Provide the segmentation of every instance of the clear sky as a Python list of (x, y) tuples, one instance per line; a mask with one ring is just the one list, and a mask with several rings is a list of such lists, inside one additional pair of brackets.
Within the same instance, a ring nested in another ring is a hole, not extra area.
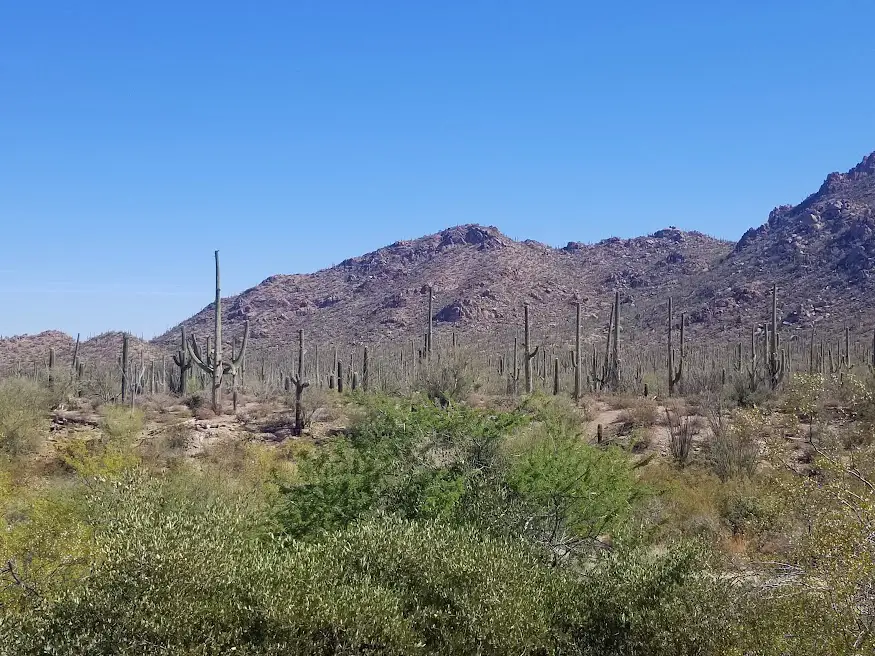
[(9, 0), (0, 6), (0, 336), (55, 328), (88, 336), (113, 328), (153, 337), (211, 302), (212, 252), (222, 250), (224, 294), (237, 293), (276, 273), (310, 272), (390, 243), (466, 222), (493, 224), (512, 237), (536, 239), (554, 245), (644, 234), (671, 224), (736, 240), (748, 227), (761, 224), (775, 205), (802, 200), (832, 170), (846, 170), (875, 148), (875, 3), (870, 0), (628, 0), (619, 2), (479, 0), (154, 1), (150, 2)]

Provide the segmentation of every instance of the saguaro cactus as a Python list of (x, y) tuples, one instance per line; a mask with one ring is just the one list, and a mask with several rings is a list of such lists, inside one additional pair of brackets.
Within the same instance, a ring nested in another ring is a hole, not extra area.
[(369, 350), (366, 345), (363, 350), (362, 377), (362, 391), (366, 393), (369, 391), (370, 380), (369, 379)]
[(179, 349), (175, 355), (173, 355), (173, 360), (179, 370), (179, 383), (176, 389), (179, 395), (185, 395), (187, 388), (187, 381), (188, 373), (192, 366), (192, 360), (187, 351), (186, 346), (186, 330), (184, 326), (181, 329), (181, 344)]
[(426, 347), (427, 359), (430, 360), (433, 352), (433, 303), (434, 299), (433, 286), (429, 284), (428, 289), (428, 319), (426, 341)]
[(674, 361), (674, 354), (672, 341), (673, 327), (673, 301), (671, 296), (668, 300), (668, 378), (669, 396), (673, 395), (676, 386), (682, 379), (685, 350), (684, 336), (685, 313), (681, 313), (679, 360), (677, 368), (675, 370)]
[(580, 302), (575, 302), (575, 348), (573, 353), (574, 383), (574, 400), (579, 401), (581, 394), (581, 306)]
[(851, 359), (850, 334), (850, 328), (845, 326), (844, 333), (844, 355), (842, 359), (842, 365), (845, 370), (850, 371), (852, 370), (854, 366)]
[(194, 334), (187, 345), (189, 354), (194, 362), (204, 372), (212, 378), (211, 402), (213, 411), (217, 414), (222, 414), (221, 384), (224, 374), (229, 373), (235, 376), (244, 356), (248, 339), (249, 329), (248, 320), (244, 325), (244, 332), (240, 352), (227, 363), (222, 360), (222, 329), (221, 306), (219, 252), (218, 249), (215, 253), (215, 305), (214, 340), (212, 357), (210, 357), (209, 348), (206, 358), (202, 357)]
[(78, 354), (79, 356), (80, 340), (80, 335), (78, 332), (77, 335), (71, 366), (71, 378), (74, 376), (78, 369), (79, 361)]
[(610, 373), (609, 379), (612, 388), (616, 391), (619, 387), (620, 369), (619, 346), (619, 306), (620, 304), (619, 291), (615, 291), (613, 325), (613, 338)]
[(529, 306), (527, 302), (524, 306), (524, 342), (523, 346), (524, 352), (524, 360), (525, 382), (526, 393), (530, 395), (533, 391), (532, 368), (532, 360), (537, 356), (540, 346), (536, 346), (532, 351), (530, 347), (530, 334), (529, 311)]
[(48, 381), (49, 387), (54, 387), (54, 378), (55, 356), (55, 351), (52, 346), (49, 350), (48, 363)]
[(123, 336), (121, 362), (121, 372), (122, 376), (121, 383), (121, 398), (123, 404), (125, 402), (129, 384), (128, 378), (129, 342), (129, 337), (126, 332)]
[(771, 330), (769, 336), (769, 349), (767, 365), (770, 386), (772, 390), (776, 389), (782, 381), (784, 376), (784, 360), (780, 357), (779, 348), (779, 342), (777, 330), (777, 302), (776, 285), (772, 286)]
[(303, 358), (304, 354), (303, 337), (303, 330), (299, 328), (298, 335), (298, 350), (297, 371), (295, 376), (291, 378), (295, 393), (295, 423), (293, 435), (300, 436), (303, 430), (304, 422), (304, 417), (302, 400), (303, 390), (308, 387), (310, 383), (303, 378)]

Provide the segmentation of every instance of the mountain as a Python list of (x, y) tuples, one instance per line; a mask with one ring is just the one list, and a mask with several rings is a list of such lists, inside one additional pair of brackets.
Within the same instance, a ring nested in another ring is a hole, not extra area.
[(726, 258), (700, 281), (687, 302), (699, 310), (697, 320), (712, 322), (730, 316), (736, 322), (751, 323), (760, 311), (773, 283), (779, 287), (784, 325), (800, 330), (820, 324), (833, 329), (846, 325), (870, 330), (875, 320), (875, 171), (875, 152), (846, 173), (831, 173), (816, 192), (797, 205), (782, 205), (771, 212), (766, 223), (745, 233)]
[[(771, 285), (778, 284), (783, 324), (790, 330), (803, 331), (818, 323), (833, 329), (849, 324), (862, 330), (875, 322), (875, 152), (846, 173), (830, 173), (819, 190), (798, 204), (776, 207), (762, 226), (750, 230), (735, 244), (698, 233), (668, 228), (637, 239), (612, 238), (593, 244), (572, 242), (558, 249), (531, 240), (515, 241), (491, 226), (461, 225), (411, 241), (402, 241), (313, 274), (277, 275), (223, 303), (226, 336), (241, 333), (243, 320), (249, 320), (254, 341), (272, 345), (292, 343), (299, 328), (322, 343), (370, 343), (418, 338), (425, 331), (428, 285), (435, 288), (434, 325), (437, 332), (453, 330), (475, 338), (486, 335), (510, 340), (521, 324), (523, 303), (530, 303), (537, 339), (567, 339), (572, 325), (572, 303), (581, 301), (586, 337), (603, 335), (615, 289), (620, 292), (623, 329), (648, 342), (662, 337), (667, 296), (673, 295), (677, 312), (687, 312), (691, 336), (738, 336), (765, 320)], [(190, 331), (206, 336), (211, 330), (213, 311), (210, 305), (184, 323)], [(156, 340), (163, 347), (177, 344), (179, 326)]]
[[(591, 245), (573, 241), (558, 249), (532, 240), (514, 241), (492, 226), (460, 225), (415, 240), (401, 241), (312, 274), (276, 275), (239, 294), (223, 300), (224, 335), (227, 342), (242, 334), (243, 322), (249, 320), (254, 347), (291, 345), (302, 328), (309, 342), (341, 345), (419, 340), (427, 327), (427, 287), (434, 286), (434, 318), (437, 335), (456, 331), (465, 341), (490, 340), (508, 343), (521, 328), (523, 303), (530, 303), (535, 341), (570, 340), (573, 329), (573, 303), (581, 302), (585, 339), (604, 336), (614, 292), (620, 293), (623, 330), (631, 341), (647, 343), (663, 339), (667, 297), (673, 296), (677, 313), (686, 312), (691, 338), (737, 338), (767, 319), (770, 286), (777, 284), (782, 324), (791, 337), (821, 325), (827, 331), (849, 326), (859, 335), (871, 331), (875, 318), (875, 152), (846, 173), (830, 173), (818, 191), (796, 205), (777, 206), (762, 226), (748, 230), (736, 244), (670, 227), (647, 236), (630, 239), (611, 238)], [(52, 332), (0, 340), (0, 364), (44, 359), (50, 346), (66, 359), (74, 341), (61, 333)], [(212, 333), (212, 304), (150, 343), (135, 346), (152, 354), (177, 349), (181, 324), (202, 339)], [(108, 333), (83, 343), (83, 357), (111, 357), (120, 347), (120, 334)]]
[[(56, 367), (60, 370), (67, 370), (71, 369), (76, 340), (65, 333), (58, 331), (46, 331), (35, 335), (19, 335), (0, 339), (0, 374), (19, 370), (31, 372), (35, 363), (40, 370), (48, 366), (50, 349), (54, 349)], [(80, 361), (84, 363), (111, 363), (117, 360), (121, 354), (123, 333), (116, 331), (104, 333), (81, 342), (78, 355)], [(142, 356), (145, 361), (158, 360), (164, 355), (163, 349), (159, 346), (132, 336), (129, 339), (129, 352), (134, 359)]]
[[(569, 323), (573, 303), (580, 300), (584, 317), (594, 326), (606, 318), (615, 289), (622, 289), (622, 303), (633, 308), (663, 298), (673, 286), (689, 287), (732, 249), (732, 244), (695, 232), (685, 232), (672, 228), (634, 239), (610, 239), (591, 245), (572, 242), (559, 249), (530, 240), (516, 241), (502, 234), (496, 227), (469, 224), (458, 226), (419, 239), (399, 242), (313, 274), (273, 276), (254, 287), (222, 302), (225, 335), (241, 334), (243, 321), (249, 320), (252, 339), (269, 344), (292, 342), (298, 328), (326, 343), (341, 344), (404, 340), (424, 334), (426, 322), (428, 286), (435, 288), (434, 317), (436, 331), (456, 330), (466, 335), (514, 331), (521, 323), (523, 302), (532, 305), (538, 332), (549, 333)], [(184, 323), (190, 332), (209, 335), (214, 317), (212, 304)], [(179, 326), (155, 340), (166, 347), (179, 342)]]

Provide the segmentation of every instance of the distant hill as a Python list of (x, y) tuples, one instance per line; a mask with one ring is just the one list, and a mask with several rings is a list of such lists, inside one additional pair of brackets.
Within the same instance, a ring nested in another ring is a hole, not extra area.
[[(272, 276), (262, 283), (223, 302), (223, 321), (228, 335), (239, 334), (246, 319), (250, 322), (252, 339), (266, 344), (290, 343), (299, 328), (323, 342), (362, 343), (408, 339), (423, 334), (427, 319), (427, 292), (430, 284), (435, 288), (434, 319), (437, 332), (455, 330), (469, 336), (511, 331), (520, 325), (523, 302), (531, 304), (539, 333), (556, 332), (570, 321), (574, 301), (581, 301), (585, 318), (594, 328), (606, 318), (615, 288), (622, 290), (622, 303), (633, 309), (660, 301), (674, 288), (689, 288), (732, 250), (734, 244), (697, 233), (668, 228), (645, 238), (611, 239), (590, 245), (573, 242), (562, 248), (552, 248), (536, 241), (514, 241), (494, 227), (471, 224), (455, 227), (411, 241), (402, 241), (313, 274)], [(214, 320), (212, 304), (185, 322), (186, 328), (198, 334), (208, 334)], [(164, 346), (179, 343), (178, 326), (154, 341)]]
[[(434, 320), (438, 334), (455, 330), (466, 339), (511, 339), (521, 324), (523, 303), (531, 304), (535, 339), (570, 339), (574, 301), (581, 301), (586, 336), (603, 335), (614, 290), (620, 292), (624, 339), (646, 343), (663, 337), (667, 297), (672, 294), (677, 312), (686, 311), (692, 338), (736, 338), (765, 320), (769, 288), (777, 283), (783, 330), (798, 335), (816, 325), (830, 331), (849, 325), (859, 333), (875, 325), (875, 152), (847, 172), (829, 174), (820, 189), (797, 205), (784, 205), (773, 210), (764, 224), (747, 232), (735, 243), (671, 227), (634, 239), (611, 238), (591, 245), (573, 241), (558, 249), (531, 240), (515, 241), (491, 226), (460, 225), (415, 240), (401, 241), (312, 274), (276, 275), (223, 302), (224, 336), (229, 343), (248, 319), (254, 345), (282, 347), (293, 343), (299, 328), (318, 343), (342, 345), (419, 339), (425, 330), (428, 285), (435, 289)], [(73, 340), (60, 332), (0, 340), (0, 364), (45, 358), (50, 346), (62, 357), (72, 350)], [(212, 304), (147, 345), (136, 345), (152, 354), (177, 348), (181, 324), (202, 338), (212, 332)], [(108, 357), (120, 348), (120, 334), (108, 333), (83, 343), (83, 356)]]

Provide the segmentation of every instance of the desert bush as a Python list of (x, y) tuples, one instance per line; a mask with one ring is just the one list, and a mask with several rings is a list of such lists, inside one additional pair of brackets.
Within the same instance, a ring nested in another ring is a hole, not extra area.
[(572, 632), (577, 653), (604, 656), (643, 656), (677, 654), (723, 655), (732, 653), (750, 611), (739, 589), (728, 579), (719, 577), (716, 561), (709, 550), (700, 543), (686, 541), (673, 544), (665, 551), (655, 551), (643, 545), (606, 553), (582, 581), (577, 593)]
[(476, 473), (494, 465), (499, 442), (507, 430), (529, 420), (521, 413), (493, 413), (460, 406), (443, 409), (429, 402), (402, 403), (377, 397), (364, 400), (369, 409), (350, 429), (348, 435), (335, 438), (327, 447), (303, 454), (299, 461), (300, 483), (284, 490), (287, 503), (281, 514), (287, 530), (294, 536), (308, 535), (323, 529), (333, 530), (346, 526), (356, 519), (382, 511), (396, 513), (413, 518), (434, 515), (433, 510), (455, 504), (452, 499), (455, 494), (452, 483), (461, 472)]
[(740, 407), (754, 407), (761, 406), (770, 400), (773, 396), (768, 384), (760, 374), (752, 378), (744, 372), (736, 374), (733, 378), (729, 391), (729, 397), (732, 402)]
[(45, 422), (53, 403), (51, 395), (44, 389), (32, 381), (25, 379), (10, 379), (0, 382), (0, 453), (15, 458), (32, 452), (38, 449), (45, 434)]
[(652, 430), (647, 428), (634, 428), (629, 435), (629, 440), (628, 449), (633, 453), (641, 453), (647, 450), (651, 445), (653, 441), (653, 437)]
[(647, 492), (643, 502), (634, 511), (650, 540), (657, 544), (688, 538), (704, 539), (716, 544), (722, 525), (719, 507), (723, 484), (711, 470), (694, 463), (682, 469), (675, 468), (665, 461), (653, 461), (640, 470), (639, 477)]
[(141, 462), (139, 455), (135, 452), (131, 443), (114, 440), (109, 441), (97, 439), (77, 438), (67, 442), (58, 448), (58, 456), (67, 470), (76, 474), (83, 479), (93, 479), (97, 478), (116, 479), (127, 474), (131, 470), (140, 466)]
[(121, 442), (128, 442), (140, 434), (143, 428), (144, 422), (143, 412), (138, 409), (133, 409), (123, 406), (108, 405), (103, 407), (103, 415), (101, 423), (101, 430), (106, 440)]
[(799, 419), (813, 424), (822, 411), (826, 389), (824, 376), (820, 374), (794, 374), (782, 398), (782, 404), (784, 411), (797, 415)]
[(184, 405), (194, 412), (206, 404), (206, 399), (202, 393), (193, 393), (188, 395), (187, 395), (183, 401), (183, 405)]
[(407, 520), (378, 514), (302, 541), (276, 535), (270, 508), (256, 490), (226, 487), (210, 473), (155, 478), (142, 471), (131, 471), (122, 479), (90, 485), (75, 512), (76, 552), (57, 539), (45, 551), (51, 561), (73, 558), (82, 564), (48, 586), (44, 575), (30, 577), (35, 594), (18, 585), (3, 586), (0, 642), (9, 656), (40, 653), (139, 654), (325, 654), (332, 653), (536, 655), (552, 653), (661, 656), (732, 653), (735, 625), (743, 625), (739, 596), (725, 578), (718, 577), (706, 550), (690, 542), (655, 551), (644, 544), (601, 552), (587, 568), (549, 567), (537, 549), (516, 538), (486, 533), (474, 527), (432, 520)]
[(510, 501), (520, 503), (517, 511), (522, 525), (518, 530), (546, 548), (555, 562), (574, 555), (600, 535), (613, 532), (628, 515), (633, 504), (641, 496), (628, 462), (619, 450), (602, 451), (583, 442), (576, 433), (549, 426), (533, 426), (531, 430), (519, 432), (502, 445), (505, 463), (503, 478), (511, 494)]
[(598, 409), (594, 400), (588, 397), (583, 397), (577, 401), (576, 407), (579, 411), (581, 416), (584, 421), (593, 421), (597, 414)]
[(525, 546), (449, 526), (378, 518), (309, 543), (266, 539), (270, 527), (258, 506), (231, 496), (203, 495), (194, 487), (132, 477), (123, 484), (101, 489), (89, 501), (95, 519), (91, 567), (50, 596), (30, 600), (22, 589), (13, 590), (15, 611), (0, 622), (0, 637), (8, 654), (78, 653), (85, 644), (93, 654), (240, 653), (258, 654), (356, 653), (377, 648), (385, 654), (534, 653), (555, 647), (553, 617), (562, 583)]
[(473, 390), (473, 382), (474, 376), (465, 360), (461, 357), (458, 356), (444, 360), (439, 364), (435, 362), (423, 366), (414, 389), (423, 393), (429, 398), (445, 403), (451, 403), (464, 400)]
[(711, 420), (712, 429), (718, 428), (712, 435), (708, 445), (709, 454), (712, 467), (719, 478), (723, 481), (740, 476), (753, 476), (758, 464), (761, 449), (760, 440), (770, 436), (770, 418), (767, 413), (756, 408), (738, 408), (732, 412), (726, 426), (722, 426), (722, 421)]
[(190, 433), (190, 429), (186, 423), (181, 421), (177, 421), (169, 424), (164, 429), (165, 445), (171, 449), (183, 449), (188, 446), (191, 437)]
[(618, 418), (621, 421), (634, 427), (650, 427), (657, 423), (659, 416), (659, 412), (657, 404), (654, 399), (641, 397), (630, 397), (622, 402), (624, 407)]
[[(11, 558), (27, 589), (0, 571), (0, 651), (14, 656), (43, 653), (136, 654), (448, 654), (711, 655), (802, 652), (759, 649), (790, 633), (795, 621), (789, 608), (756, 614), (747, 607), (760, 595), (739, 586), (702, 543), (669, 539), (696, 531), (694, 514), (720, 523), (716, 477), (693, 466), (680, 471), (659, 462), (634, 471), (622, 451), (594, 449), (580, 439), (578, 411), (562, 402), (533, 397), (514, 409), (501, 412), (455, 405), (445, 409), (423, 399), (401, 400), (369, 395), (358, 400), (366, 409), (347, 433), (319, 446), (297, 443), (282, 450), (237, 439), (207, 450), (196, 466), (183, 466), (164, 474), (142, 470), (120, 440), (74, 440), (77, 465), (62, 487), (25, 491), (0, 474), (0, 555)], [(750, 533), (758, 515), (740, 503), (731, 513)], [(663, 501), (662, 515), (643, 527), (644, 501)], [(605, 532), (615, 537), (609, 549), (591, 539)], [(646, 495), (637, 473), (657, 492)], [(741, 635), (755, 621), (759, 634)]]
[[(314, 420), (325, 422), (329, 422), (338, 419), (341, 415), (338, 405), (340, 401), (339, 395), (334, 391), (323, 388), (311, 386), (304, 393), (302, 399), (305, 421), (305, 426), (310, 426)], [(289, 407), (294, 407), (294, 394), (288, 402)]]
[(589, 420), (588, 413), (593, 411), (593, 405), (582, 400), (580, 404), (575, 404), (569, 397), (548, 395), (540, 392), (536, 392), (524, 399), (518, 406), (517, 410), (528, 415), (535, 421), (546, 424), (554, 428), (571, 432), (582, 432), (583, 424)]
[(710, 395), (721, 394), (724, 388), (723, 379), (723, 373), (721, 369), (691, 366), (686, 368), (684, 372), (684, 380), (682, 381), (683, 393), (687, 395), (692, 395), (693, 393)]
[(792, 550), (771, 577), (781, 585), (771, 613), (779, 625), (793, 624), (796, 628), (783, 634), (778, 642), (784, 653), (811, 655), (818, 654), (862, 654), (875, 652), (875, 588), (872, 583), (875, 572), (875, 549), (871, 537), (875, 531), (875, 483), (871, 449), (865, 450), (850, 462), (840, 451), (832, 453), (820, 449), (814, 463), (819, 473), (814, 477), (786, 473), (776, 479), (772, 487), (780, 496), (786, 510), (803, 529), (796, 532)]
[(680, 467), (684, 467), (687, 463), (690, 457), (692, 447), (693, 439), (698, 430), (697, 423), (694, 417), (686, 416), (682, 416), (677, 412), (673, 412), (666, 407), (666, 417), (669, 430), (669, 450), (674, 460)]
[(11, 608), (27, 608), (28, 602), (53, 593), (86, 570), (90, 553), (90, 528), (86, 520), (87, 506), (80, 489), (68, 484), (43, 486), (37, 490), (15, 482), (4, 472), (0, 472), (0, 554), (3, 564), (0, 568), (0, 628)]
[(374, 402), (370, 413), (343, 438), (337, 439), (329, 446), (304, 455), (298, 462), (301, 482), (284, 490), (286, 503), (280, 515), (287, 530), (294, 536), (314, 535), (323, 530), (339, 530), (357, 519), (383, 512), (409, 519), (441, 519), (502, 534), (526, 535), (555, 555), (570, 555), (601, 532), (611, 530), (625, 517), (636, 498), (637, 488), (628, 463), (620, 452), (595, 450), (580, 439), (580, 423), (573, 406), (534, 395), (515, 411), (496, 414), (457, 405), (444, 410), (428, 403), (407, 405)]
[(720, 490), (718, 507), (722, 519), (733, 536), (755, 537), (774, 529), (779, 519), (781, 507), (777, 499), (766, 489), (761, 488), (750, 482), (746, 481), (734, 485), (730, 484), (724, 485)]
[(875, 424), (869, 420), (861, 420), (841, 427), (840, 431), (841, 443), (846, 450), (855, 449), (872, 446), (875, 441)]
[(194, 418), (201, 421), (211, 419), (216, 417), (216, 415), (212, 408), (208, 405), (203, 405), (198, 407), (192, 411)]

